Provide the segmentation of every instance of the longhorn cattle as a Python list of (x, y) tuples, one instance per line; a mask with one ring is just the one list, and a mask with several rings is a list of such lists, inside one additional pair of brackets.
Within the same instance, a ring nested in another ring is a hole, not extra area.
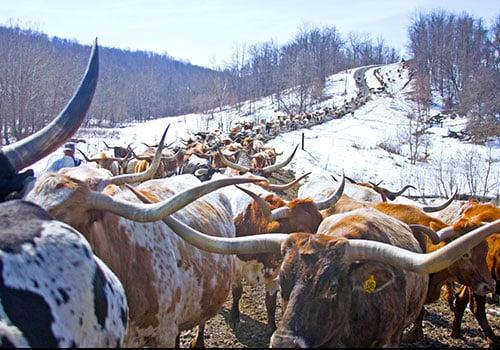
[[(264, 190), (259, 186), (248, 184), (241, 188), (249, 197), (240, 192), (229, 189), (223, 190), (230, 200), (233, 210), (237, 237), (244, 237), (250, 232), (271, 232), (275, 230), (282, 230), (286, 232), (292, 232), (294, 228), (314, 232), (321, 221), (321, 217), (317, 205), (321, 208), (329, 205), (341, 195), (337, 194), (325, 202), (315, 204), (309, 200), (296, 200), (286, 204), (282, 199), (271, 193)], [(229, 319), (230, 324), (234, 327), (239, 320), (239, 303), (242, 293), (242, 286), (241, 281), (244, 277), (251, 286), (263, 282), (266, 288), (266, 307), (268, 319), (267, 329), (270, 335), (276, 328), (275, 316), (278, 282), (275, 275), (281, 259), (275, 253), (274, 254), (238, 255), (236, 275), (232, 287), (233, 303)], [(266, 184), (267, 189), (284, 189), (293, 186), (310, 173), (308, 173), (285, 185), (276, 185)], [(131, 188), (134, 193), (145, 203), (150, 203), (150, 200)], [(267, 194), (264, 200), (247, 188)], [(287, 217), (280, 218), (284, 209), (288, 213)], [(271, 211), (272, 207), (280, 207), (279, 211)], [(247, 201), (250, 197), (255, 199), (254, 203)], [(246, 208), (241, 214), (237, 208)], [(216, 178), (226, 178), (221, 175)], [(163, 220), (168, 223), (167, 219)]]
[[(451, 335), (454, 337), (461, 337), (461, 324), (465, 309), (469, 303), (471, 310), (486, 336), (489, 343), (497, 349), (500, 345), (499, 337), (495, 335), (486, 317), (486, 296), (475, 292), (468, 286), (462, 285), (455, 294), (454, 303), (449, 305), (454, 313), (454, 317)], [(485, 222), (490, 222), (500, 219), (500, 208), (490, 203), (481, 203), (475, 200), (471, 200), (462, 206), (459, 217), (455, 221), (453, 225), (454, 231), (459, 232), (463, 232), (482, 225)], [(486, 261), (488, 270), (496, 284), (494, 294), (500, 297), (500, 231), (487, 238), (488, 250)]]
[[(88, 243), (82, 235), (67, 224), (57, 221), (37, 205), (21, 200), (14, 200), (0, 205), (0, 321), (0, 346), (8, 347), (122, 347), (127, 327), (128, 307), (123, 286), (114, 274), (92, 251)], [(96, 41), (84, 77), (77, 91), (61, 113), (46, 127), (29, 137), (2, 148), (1, 155), (6, 164), (0, 168), (1, 178), (6, 175), (4, 171), (9, 170), (11, 174), (29, 166), (52, 152), (69, 139), (82, 123), (91, 102), (98, 80), (98, 50)]]
[[(89, 241), (94, 251), (117, 275), (124, 285), (130, 310), (129, 328), (125, 341), (126, 346), (173, 347), (180, 332), (203, 323), (215, 314), (226, 299), (235, 269), (234, 258), (202, 253), (173, 235), (165, 224), (157, 220), (182, 208), (195, 199), (223, 186), (248, 182), (265, 181), (265, 178), (233, 178), (207, 182), (202, 184), (192, 174), (142, 182), (137, 188), (156, 201), (164, 200), (149, 210), (144, 204), (134, 203), (138, 201), (130, 191), (107, 185), (102, 192), (94, 191), (113, 181), (98, 169), (81, 166), (39, 179), (30, 195), (30, 199), (39, 204), (57, 218), (80, 230)], [(215, 193), (188, 206), (173, 215), (190, 225), (224, 237), (234, 236), (234, 226), (229, 202), (223, 194)], [(160, 146), (154, 159), (159, 161)], [(139, 223), (135, 221), (156, 221), (149, 223)], [(202, 339), (198, 338), (198, 344), (202, 344)], [(151, 173), (157, 170), (151, 166)]]
[[(492, 287), (493, 282), (488, 273), (485, 261), (487, 249), (487, 242), (481, 242), (462, 258), (448, 267), (435, 274), (430, 275), (426, 304), (434, 302), (439, 298), (441, 287), (448, 282), (456, 281), (469, 286), (480, 295), (485, 295)], [(444, 230), (449, 226), (437, 218), (429, 215), (419, 208), (412, 205), (383, 202), (376, 203), (359, 201), (354, 200), (347, 195), (343, 195), (341, 199), (333, 206), (327, 209), (322, 212), (323, 217), (328, 217), (335, 214), (347, 212), (364, 207), (370, 207), (399, 220), (409, 225), (421, 225), (429, 228), (435, 231)], [(423, 334), (422, 325), (425, 310), (423, 308), (412, 329), (406, 338), (406, 341), (413, 342), (422, 338)], [(434, 243), (426, 239), (419, 239), (422, 249), (426, 252), (431, 252), (443, 247), (446, 243), (435, 240)]]
[(90, 159), (82, 150), (78, 149), (79, 152), (83, 155), (85, 159), (88, 163), (93, 162), (99, 167), (109, 170), (113, 175), (119, 175), (123, 173), (123, 169), (126, 169), (126, 164), (130, 158), (132, 153), (130, 152), (126, 157), (122, 158), (118, 158), (113, 156), (110, 151), (105, 150), (97, 153), (93, 155)]
[[(325, 197), (327, 192), (330, 192), (338, 187), (338, 182), (323, 175), (317, 175), (309, 178), (309, 180), (298, 189), (298, 196), (302, 198), (309, 197), (316, 199), (320, 199)], [(365, 186), (361, 186), (351, 183), (346, 183), (345, 186), (344, 193), (354, 199), (365, 201), (376, 202), (382, 201), (380, 194), (371, 188)]]
[(256, 175), (270, 176), (273, 172), (279, 169), (284, 167), (290, 163), (294, 156), (298, 148), (298, 144), (294, 150), (288, 158), (281, 163), (268, 166), (262, 168), (258, 167), (259, 168), (250, 167), (234, 163), (230, 161), (224, 156), (220, 150), (217, 151), (223, 163), (228, 167), (234, 169), (238, 171), (242, 174), (249, 172)]
[(351, 212), (332, 216), (322, 221), (316, 233), (266, 234), (225, 239), (204, 234), (171, 217), (164, 219), (175, 232), (188, 242), (204, 250), (224, 254), (249, 254), (281, 251), (283, 259), (279, 274), (284, 313), (280, 324), (271, 338), (271, 347), (369, 347), (398, 346), (405, 328), (415, 320), (425, 301), (430, 273), (435, 273), (447, 267), (488, 236), (500, 229), (500, 220), (483, 226), (459, 238), (435, 252), (423, 254), (410, 228), (400, 221), (370, 208), (362, 208)]
[[(314, 233), (322, 219), (321, 215), (319, 210), (330, 205), (341, 196), (338, 192), (324, 202), (316, 203), (309, 199), (298, 199), (287, 202), (272, 192), (268, 191), (257, 185), (249, 184), (239, 188), (249, 196), (232, 190), (224, 191), (228, 196), (233, 207), (234, 220), (236, 228), (236, 237), (242, 237), (257, 233), (283, 232), (288, 233), (299, 231)], [(261, 283), (265, 283), (266, 293), (265, 301), (268, 321), (267, 326), (267, 334), (272, 334), (276, 328), (275, 315), (278, 288), (277, 273), (282, 258), (277, 254), (246, 254), (238, 256), (239, 272), (234, 282), (232, 290), (233, 302), (229, 318), (230, 323), (234, 326), (239, 320), (239, 303), (243, 290), (241, 280), (245, 279), (251, 286)], [(310, 173), (302, 176), (286, 186), (293, 186)], [(267, 189), (278, 189), (274, 185), (266, 184)]]
[(117, 146), (109, 146), (104, 140), (103, 143), (105, 146), (105, 147), (109, 149), (113, 149), (114, 155), (114, 157), (119, 158), (123, 158), (127, 157), (128, 154), (133, 151), (131, 147), (130, 147), (132, 143), (128, 144), (127, 147)]

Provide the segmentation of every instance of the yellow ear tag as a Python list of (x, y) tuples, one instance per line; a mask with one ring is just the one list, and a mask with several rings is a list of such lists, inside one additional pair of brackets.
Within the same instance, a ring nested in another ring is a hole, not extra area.
[(376, 284), (377, 286), (376, 280), (374, 275), (372, 274), (366, 279), (363, 285), (363, 288), (366, 292), (371, 293), (376, 289)]

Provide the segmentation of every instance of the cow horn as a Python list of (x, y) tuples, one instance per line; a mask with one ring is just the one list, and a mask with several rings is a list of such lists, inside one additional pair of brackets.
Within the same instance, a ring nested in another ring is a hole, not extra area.
[(315, 202), (319, 210), (322, 210), (327, 209), (334, 205), (338, 202), (342, 196), (344, 190), (345, 184), (345, 176), (343, 172), (340, 180), (340, 184), (337, 189), (335, 193), (331, 196), (323, 201)]
[(409, 188), (416, 190), (416, 189), (414, 186), (410, 185), (405, 185), (400, 191), (394, 192), (388, 190), (384, 188), (383, 190), (388, 198), (392, 200), (393, 200), (399, 196), (403, 193)]
[(269, 173), (271, 173), (277, 170), (286, 166), (293, 158), (298, 148), (298, 145), (297, 145), (291, 155), (284, 161), (278, 164), (277, 164), (262, 168), (262, 172), (266, 174)]
[(94, 160), (89, 159), (85, 153), (81, 150), (78, 148), (77, 149), (83, 156), (87, 163), (88, 162), (92, 162)]
[[(319, 210), (327, 209), (336, 204), (341, 197), (343, 193), (345, 182), (345, 176), (342, 174), (341, 183), (334, 194), (322, 201), (316, 202), (315, 203)], [(277, 220), (289, 218), (290, 214), (290, 207), (280, 207), (272, 210), (272, 216), (273, 220)]]
[(144, 142), (141, 142), (142, 144), (150, 148), (158, 147), (158, 145), (150, 145)]
[(438, 234), (433, 230), (426, 226), (417, 224), (410, 224), (409, 226), (413, 234), (417, 240), (418, 241), (424, 243), (423, 237), (425, 236), (429, 238), (433, 244), (439, 244), (442, 240)]
[(92, 191), (89, 196), (89, 200), (91, 208), (97, 210), (102, 210), (114, 213), (132, 221), (147, 222), (157, 221), (179, 210), (204, 195), (226, 186), (243, 183), (266, 181), (266, 179), (261, 177), (230, 177), (206, 182), (188, 189), (182, 192), (177, 193), (171, 197), (161, 202), (150, 205), (118, 201), (112, 197), (97, 191)]
[(104, 140), (102, 141), (106, 148), (110, 149), (114, 147), (109, 146)]
[(288, 189), (295, 185), (300, 181), (312, 173), (310, 172), (309, 172), (291, 182), (287, 184), (278, 185), (269, 183), (262, 184), (258, 184), (263, 187), (272, 191), (283, 191)]
[(452, 202), (454, 198), (457, 194), (458, 192), (458, 188), (457, 188), (451, 197), (445, 202), (440, 205), (436, 206), (426, 206), (422, 207), (422, 210), (427, 213), (434, 212), (436, 212), (444, 209), (449, 206)]
[(107, 184), (111, 184), (120, 185), (127, 183), (134, 183), (138, 182), (145, 181), (153, 177), (157, 170), (160, 164), (161, 158), (161, 154), (165, 140), (166, 134), (170, 126), (170, 123), (165, 130), (160, 141), (160, 143), (155, 153), (155, 155), (149, 167), (143, 172), (135, 174), (126, 174), (114, 176), (107, 180)]
[(87, 155), (81, 150), (78, 147), (77, 149), (83, 156), (87, 162), (97, 162), (107, 160), (120, 161), (124, 160), (121, 158), (112, 157), (100, 158), (93, 158), (89, 159)]
[(19, 171), (26, 167), (31, 165), (54, 151), (59, 147), (77, 131), (84, 119), (89, 108), (97, 85), (99, 65), (98, 60), (98, 47), (96, 38), (85, 73), (78, 88), (70, 100), (64, 108), (54, 120), (46, 126), (34, 134), (10, 145), (3, 147), (2, 151), (15, 169)]
[(375, 241), (351, 239), (347, 240), (345, 256), (351, 260), (372, 260), (379, 261), (390, 264), (397, 267), (420, 273), (434, 273), (443, 270), (452, 264), (468, 251), (480, 243), (487, 237), (492, 234), (500, 231), (500, 219), (490, 223), (486, 224), (458, 238), (441, 248), (430, 253), (416, 253), (394, 246), (388, 244)]
[(250, 171), (250, 168), (234, 163), (230, 161), (224, 156), (220, 150), (221, 149), (218, 149), (218, 153), (221, 159), (222, 163), (228, 167), (230, 167), (239, 171), (242, 173), (246, 173), (246, 172)]
[[(281, 248), (281, 244), (287, 239), (288, 235), (283, 233), (261, 234), (242, 237), (236, 237), (230, 238), (213, 236), (202, 233), (192, 228), (176, 219), (171, 216), (162, 219), (176, 234), (190, 244), (202, 250), (213, 253), (224, 254), (244, 254), (267, 253), (279, 253)], [(131, 186), (127, 186), (139, 199), (145, 203), (151, 203), (151, 201)]]
[(272, 213), (269, 204), (261, 197), (255, 193), (249, 190), (242, 187), (236, 185), (237, 188), (244, 192), (252, 198), (253, 198), (261, 210), (264, 217), (267, 221), (272, 221)]

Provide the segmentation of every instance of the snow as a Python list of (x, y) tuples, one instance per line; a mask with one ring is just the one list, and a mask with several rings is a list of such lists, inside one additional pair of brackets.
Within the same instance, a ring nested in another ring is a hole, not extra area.
[[(407, 184), (411, 184), (419, 188), (418, 192), (410, 190), (411, 195), (447, 195), (451, 192), (450, 187), (457, 185), (461, 194), (471, 194), (465, 171), (467, 160), (474, 160), (471, 171), (476, 172), (474, 176), (479, 189), (483, 189), (488, 159), (500, 159), (500, 141), (492, 142), (486, 146), (468, 144), (447, 136), (448, 130), (459, 131), (465, 127), (465, 118), (446, 118), (442, 124), (430, 129), (427, 161), (411, 165), (409, 158), (409, 146), (403, 142), (408, 128), (408, 113), (417, 110), (409, 97), (412, 87), (408, 72), (400, 63), (380, 66), (370, 66), (365, 73), (365, 79), (369, 88), (377, 89), (382, 87), (376, 75), (387, 84), (386, 93), (372, 94), (366, 104), (355, 110), (354, 115), (348, 114), (340, 119), (335, 119), (310, 128), (284, 133), (266, 143), (285, 153), (277, 161), (286, 158), (297, 144), (301, 144), (302, 132), (305, 137), (304, 150), (300, 148), (292, 161), (286, 168), (294, 170), (297, 176), (309, 171), (313, 172), (312, 176), (338, 174), (344, 171), (346, 175), (359, 181), (380, 182), (389, 189), (396, 190)], [(170, 124), (166, 143), (178, 142), (180, 138), (187, 138), (190, 132), (213, 130), (222, 126), (226, 132), (232, 123), (243, 120), (271, 119), (286, 113), (277, 111), (270, 96), (256, 101), (244, 103), (240, 111), (228, 106), (221, 112), (216, 112), (211, 120), (204, 113), (162, 118), (115, 129), (80, 129), (75, 137), (86, 139), (86, 143), (76, 145), (90, 155), (104, 148), (102, 139), (111, 145), (126, 145), (132, 142), (138, 152), (145, 148), (140, 142), (157, 143), (165, 127)], [(327, 79), (324, 93), (327, 98), (311, 108), (311, 112), (325, 106), (341, 106), (343, 102), (356, 96), (357, 90), (353, 75), (358, 68), (334, 74)], [(495, 197), (499, 194), (500, 165), (498, 161), (491, 164), (488, 180), (489, 185), (495, 184), (486, 191), (488, 196)], [(63, 152), (59, 150), (32, 166), (37, 176), (42, 172), (50, 158)], [(399, 153), (390, 153), (380, 146), (389, 146)], [(434, 105), (430, 115), (440, 113), (438, 105)]]

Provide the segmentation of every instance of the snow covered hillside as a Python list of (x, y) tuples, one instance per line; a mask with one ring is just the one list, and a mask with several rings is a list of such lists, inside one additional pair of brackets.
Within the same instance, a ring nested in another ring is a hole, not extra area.
[[(287, 167), (299, 175), (309, 171), (314, 173), (310, 176), (339, 174), (344, 171), (346, 175), (359, 181), (383, 182), (384, 187), (395, 190), (406, 184), (413, 184), (419, 190), (407, 193), (414, 195), (449, 195), (453, 187), (458, 187), (460, 194), (474, 194), (497, 198), (500, 191), (500, 142), (496, 140), (485, 146), (472, 145), (447, 136), (450, 131), (460, 131), (465, 125), (465, 119), (449, 117), (428, 130), (428, 146), (421, 151), (425, 156), (413, 166), (410, 161), (410, 148), (406, 142), (410, 123), (407, 114), (417, 109), (409, 97), (412, 87), (409, 73), (401, 63), (357, 68), (329, 76), (324, 92), (326, 99), (311, 108), (310, 112), (325, 106), (339, 106), (357, 95), (358, 89), (355, 79), (357, 71), (363, 72), (366, 87), (372, 90), (366, 103), (345, 116), (311, 127), (281, 134), (268, 142), (286, 157), (301, 140), (304, 132), (304, 149), (299, 149), (294, 159)], [(274, 118), (285, 113), (276, 111), (270, 97), (248, 103), (243, 104), (242, 112), (252, 108), (252, 114), (244, 117), (230, 106), (210, 119), (207, 115), (197, 114), (163, 118), (118, 129), (80, 129), (76, 137), (84, 139), (86, 143), (78, 144), (79, 148), (91, 154), (103, 148), (103, 140), (109, 144), (125, 146), (130, 143), (140, 151), (143, 146), (140, 142), (153, 143), (158, 141), (164, 128), (171, 123), (167, 138), (168, 143), (187, 137), (190, 132), (212, 130), (222, 126), (226, 131), (232, 123), (243, 118), (255, 120)], [(37, 174), (43, 171), (49, 159), (62, 153), (60, 150), (32, 166)], [(440, 110), (437, 103), (430, 115), (438, 114)], [(376, 92), (385, 84), (384, 92)]]

